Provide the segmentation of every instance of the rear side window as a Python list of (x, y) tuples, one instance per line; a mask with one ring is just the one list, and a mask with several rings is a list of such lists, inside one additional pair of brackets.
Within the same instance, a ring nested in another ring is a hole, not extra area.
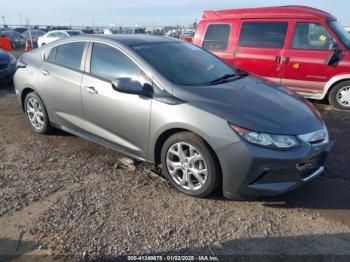
[(82, 56), (85, 44), (84, 42), (77, 42), (73, 43), (70, 43), (61, 45), (57, 47), (56, 55), (55, 59), (55, 63), (59, 65), (65, 66), (73, 69), (80, 70)]
[(296, 25), (292, 45), (292, 49), (320, 50), (331, 50), (334, 40), (332, 36), (328, 33), (327, 29), (320, 24), (316, 23), (302, 22), (297, 22)]
[(91, 59), (90, 72), (91, 74), (102, 78), (107, 80), (112, 81), (118, 78), (135, 78), (139, 77), (141, 72), (138, 66), (128, 57), (117, 49), (107, 45), (98, 43), (94, 43), (93, 46)]
[(242, 27), (239, 39), (239, 46), (244, 47), (250, 47), (271, 48), (283, 48), (287, 30), (288, 26), (288, 22), (243, 22)]
[(226, 50), (228, 45), (228, 41), (230, 33), (230, 25), (226, 24), (212, 24), (207, 27), (207, 28), (202, 47), (207, 50)]

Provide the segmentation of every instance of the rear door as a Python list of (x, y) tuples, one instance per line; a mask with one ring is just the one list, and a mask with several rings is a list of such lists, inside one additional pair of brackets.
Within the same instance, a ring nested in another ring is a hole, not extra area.
[(236, 43), (236, 47), (234, 51), (234, 59), (233, 61), (234, 65), (250, 73), (267, 78), (277, 83), (280, 83), (282, 68), (282, 58), (284, 53), (284, 49), (289, 23), (289, 19), (281, 20), (277, 19), (271, 20), (265, 20), (261, 19), (257, 20), (252, 20), (248, 19), (246, 20), (242, 20), (239, 36)]
[(76, 129), (80, 122), (82, 116), (81, 99), (81, 91), (80, 91), (84, 65), (84, 55), (86, 52), (86, 42), (73, 42), (71, 43), (63, 44), (56, 47), (52, 48), (44, 62), (39, 66), (39, 75), (38, 80), (39, 92), (50, 112), (52, 112), (57, 124), (72, 129)]
[(284, 55), (283, 62), (283, 75), (281, 83), (282, 85), (303, 93), (309, 93), (309, 95), (322, 93), (324, 87), (327, 81), (334, 75), (335, 67), (327, 65), (327, 59), (332, 55), (332, 44), (335, 38), (332, 32), (325, 23), (324, 25), (318, 21), (302, 20), (295, 20), (292, 24), (293, 28), (290, 41)]

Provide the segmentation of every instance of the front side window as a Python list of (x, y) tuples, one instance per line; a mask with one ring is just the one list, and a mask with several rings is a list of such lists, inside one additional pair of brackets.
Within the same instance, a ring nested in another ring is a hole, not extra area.
[(57, 37), (61, 37), (60, 38), (68, 36), (66, 34), (62, 32), (58, 32), (57, 35)]
[(85, 44), (84, 42), (76, 42), (74, 43), (70, 43), (61, 45), (57, 47), (56, 55), (55, 59), (55, 63), (59, 65), (65, 66), (73, 69), (80, 70), (82, 55), (84, 50)]
[(334, 42), (334, 39), (329, 33), (322, 25), (318, 23), (306, 22), (296, 22), (295, 30), (292, 45), (292, 49), (318, 50), (331, 50)]
[(94, 75), (110, 81), (120, 78), (135, 78), (139, 77), (141, 71), (137, 65), (128, 57), (120, 51), (115, 48), (105, 44), (95, 43), (94, 42), (93, 46), (91, 58), (90, 73)]
[(137, 53), (162, 75), (171, 82), (179, 85), (188, 86), (194, 86), (207, 85), (216, 79), (226, 75), (230, 75), (234, 73), (234, 69), (220, 59), (208, 52), (191, 44), (178, 41), (180, 42), (166, 42), (141, 44), (130, 46)]
[(212, 24), (207, 27), (207, 28), (202, 47), (207, 50), (226, 50), (227, 48), (230, 32), (230, 25), (226, 24)]
[(286, 36), (288, 26), (288, 22), (243, 22), (242, 27), (239, 39), (239, 46), (244, 47), (271, 48), (283, 48)]

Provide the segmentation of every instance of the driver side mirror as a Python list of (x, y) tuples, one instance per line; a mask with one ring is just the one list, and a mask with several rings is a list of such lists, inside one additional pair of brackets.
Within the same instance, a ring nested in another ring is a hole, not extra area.
[(337, 42), (336, 41), (332, 41), (332, 43), (331, 50), (334, 51), (338, 51), (339, 50), (339, 46)]
[(152, 92), (152, 86), (146, 83), (143, 86), (139, 81), (129, 78), (119, 78), (112, 82), (113, 89), (117, 91), (122, 93), (133, 94), (144, 96), (151, 96)]
[(332, 66), (336, 66), (341, 60), (343, 55), (343, 51), (339, 48), (339, 46), (336, 41), (333, 41), (332, 46), (331, 48), (332, 52), (331, 56), (327, 60), (327, 65)]

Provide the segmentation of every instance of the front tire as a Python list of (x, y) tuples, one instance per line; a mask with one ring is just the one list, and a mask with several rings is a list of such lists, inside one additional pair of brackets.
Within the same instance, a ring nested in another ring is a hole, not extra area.
[(36, 132), (42, 134), (47, 134), (51, 132), (52, 131), (52, 127), (50, 125), (48, 116), (47, 111), (44, 104), (41, 99), (35, 92), (30, 92), (25, 98), (24, 105), (26, 117), (28, 123), (31, 128)]
[(350, 81), (343, 81), (334, 86), (331, 90), (329, 94), (329, 102), (336, 108), (346, 110), (350, 110)]
[(164, 175), (175, 188), (184, 193), (192, 196), (201, 197), (205, 197), (212, 193), (218, 186), (220, 179), (220, 171), (214, 154), (205, 141), (197, 135), (190, 132), (181, 132), (173, 135), (167, 139), (163, 146), (161, 153), (161, 159)]

